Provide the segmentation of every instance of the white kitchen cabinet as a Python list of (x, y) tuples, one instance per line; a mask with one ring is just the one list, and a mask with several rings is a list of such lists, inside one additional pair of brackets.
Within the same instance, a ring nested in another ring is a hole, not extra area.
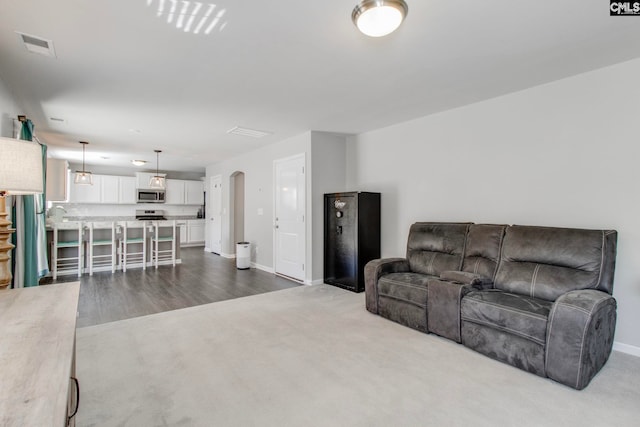
[(182, 180), (174, 179), (166, 179), (166, 204), (197, 205), (202, 205), (204, 202), (204, 191), (203, 182), (199, 181)]
[(100, 203), (117, 204), (119, 201), (119, 176), (101, 175), (101, 181), (100, 190), (101, 192)]
[(67, 200), (68, 195), (67, 191), (68, 183), (68, 163), (66, 160), (47, 158), (46, 195), (46, 199), (49, 201), (62, 202)]
[(123, 204), (137, 204), (136, 186), (137, 182), (135, 177), (130, 177), (120, 176), (119, 180), (118, 203)]
[(183, 180), (168, 179), (165, 180), (166, 186), (166, 195), (165, 204), (184, 204), (185, 196), (185, 188)]
[(76, 203), (80, 204), (85, 203), (100, 203), (102, 194), (102, 175), (93, 175), (93, 185), (80, 185), (73, 182), (74, 174), (70, 172), (69, 180), (70, 184), (69, 199), (69, 203)]
[(185, 181), (185, 204), (190, 205), (200, 205), (204, 204), (204, 183), (201, 181)]
[(187, 242), (190, 244), (204, 244), (205, 238), (205, 219), (199, 219), (197, 220), (187, 220), (187, 229), (188, 235)]
[(73, 183), (73, 173), (67, 178), (70, 181), (68, 202), (79, 204), (136, 204), (136, 178), (134, 177), (103, 175), (93, 175), (93, 185), (78, 185)]

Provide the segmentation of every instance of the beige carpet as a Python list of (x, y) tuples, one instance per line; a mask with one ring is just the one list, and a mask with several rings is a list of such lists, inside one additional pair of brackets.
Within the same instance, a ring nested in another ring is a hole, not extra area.
[(638, 426), (640, 422), (640, 359), (617, 352), (586, 389), (580, 392), (494, 361), (447, 340), (411, 330), (371, 314), (364, 309), (364, 295), (351, 293), (331, 286), (323, 285), (296, 288), (79, 329), (77, 336), (77, 368), (82, 392), (78, 426), (563, 426)]

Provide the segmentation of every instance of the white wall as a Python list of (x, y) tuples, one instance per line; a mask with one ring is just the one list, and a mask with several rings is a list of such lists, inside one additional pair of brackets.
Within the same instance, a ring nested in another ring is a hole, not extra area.
[(17, 119), (18, 109), (12, 94), (0, 77), (0, 136), (4, 137), (15, 138), (13, 119)]
[[(222, 175), (222, 255), (228, 255), (234, 253), (233, 242), (230, 226), (232, 222), (230, 216), (230, 183), (231, 175), (236, 172), (245, 172), (245, 216), (244, 239), (252, 243), (252, 261), (257, 267), (273, 272), (273, 161), (305, 152), (308, 161), (310, 154), (311, 131), (283, 141), (207, 167), (205, 184), (208, 196), (210, 192), (208, 188), (211, 176)], [(206, 247), (209, 247), (209, 232), (207, 228)], [(211, 206), (208, 199), (207, 210)]]
[[(237, 171), (245, 173), (245, 220), (244, 239), (252, 243), (252, 262), (259, 268), (269, 271), (274, 270), (273, 233), (274, 194), (273, 169), (275, 160), (285, 158), (304, 153), (306, 161), (306, 191), (307, 195), (306, 214), (306, 235), (307, 251), (305, 265), (305, 283), (322, 283), (323, 271), (323, 193), (328, 192), (344, 191), (346, 152), (345, 148), (346, 138), (342, 135), (311, 131), (283, 141), (220, 163), (208, 166), (206, 182), (207, 187), (212, 176), (222, 175), (222, 255), (228, 255), (234, 253), (229, 206), (231, 202), (230, 185), (231, 175)], [(209, 247), (209, 230), (205, 246)], [(258, 214), (259, 208), (264, 214)]]
[(356, 189), (382, 192), (382, 256), (404, 256), (408, 228), (412, 222), (422, 220), (462, 221), (617, 229), (619, 234), (614, 294), (618, 301), (617, 348), (633, 352), (640, 350), (640, 262), (640, 166), (640, 131), (637, 126), (640, 115), (640, 60), (635, 60), (490, 100), (352, 137), (348, 146), (348, 184)]

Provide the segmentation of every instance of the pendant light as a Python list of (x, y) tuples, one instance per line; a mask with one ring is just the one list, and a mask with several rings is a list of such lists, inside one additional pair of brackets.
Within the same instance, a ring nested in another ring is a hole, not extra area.
[(82, 167), (82, 171), (75, 171), (74, 183), (80, 185), (91, 185), (93, 184), (92, 180), (92, 176), (91, 172), (87, 172), (85, 169), (85, 147), (90, 143), (83, 141), (78, 142), (82, 144), (83, 154)]
[(379, 37), (387, 35), (396, 30), (402, 23), (408, 12), (408, 6), (404, 0), (362, 0), (354, 9), (352, 13), (352, 20), (359, 30), (366, 35), (372, 37)]
[(165, 178), (159, 174), (159, 154), (163, 151), (159, 150), (154, 150), (157, 156), (157, 160), (156, 175), (152, 177), (151, 178), (149, 184), (151, 189), (152, 188), (165, 188)]

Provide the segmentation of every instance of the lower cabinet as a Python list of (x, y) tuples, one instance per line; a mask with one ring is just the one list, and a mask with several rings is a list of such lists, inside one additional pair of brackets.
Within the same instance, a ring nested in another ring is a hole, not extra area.
[(205, 239), (205, 219), (197, 219), (195, 220), (191, 220), (179, 221), (178, 224), (180, 228), (180, 246), (199, 246), (204, 245)]

